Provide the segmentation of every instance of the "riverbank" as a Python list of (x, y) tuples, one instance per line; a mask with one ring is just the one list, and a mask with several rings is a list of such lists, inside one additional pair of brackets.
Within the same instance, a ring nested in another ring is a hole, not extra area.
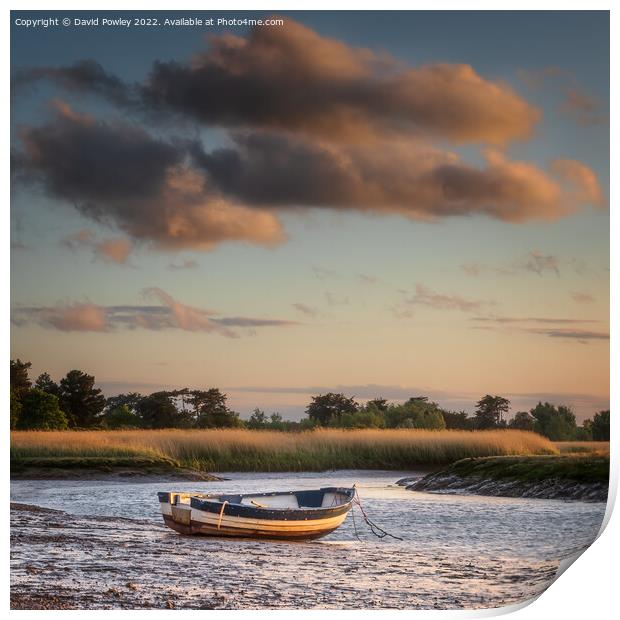
[(435, 472), (418, 479), (403, 479), (397, 482), (410, 490), (441, 493), (472, 494), (494, 496), (595, 501), (606, 501), (608, 492), (609, 470), (609, 457), (601, 456), (512, 456), (463, 459)]
[(20, 457), (11, 459), (11, 480), (108, 480), (131, 481), (167, 480), (212, 481), (222, 480), (221, 477), (194, 469), (183, 467), (174, 460), (162, 457), (146, 457), (138, 456), (116, 457)]
[[(82, 461), (82, 469), (105, 466), (95, 459), (134, 459), (132, 468), (138, 470), (154, 466), (175, 467), (204, 472), (246, 471), (251, 472), (321, 471), (341, 469), (414, 470), (420, 466), (437, 467), (468, 457), (527, 454), (557, 454), (558, 450), (549, 440), (534, 433), (514, 430), (466, 431), (433, 431), (413, 429), (366, 429), (358, 430), (324, 429), (300, 432), (287, 432), (229, 429), (182, 430), (166, 429), (162, 430), (94, 431), (15, 431), (11, 433), (11, 450), (12, 470), (24, 472), (35, 467), (35, 459), (49, 459), (42, 466), (58, 471), (64, 468), (59, 464), (73, 458), (70, 470), (78, 469), (77, 461)], [(144, 459), (143, 465), (138, 465), (140, 459)]]

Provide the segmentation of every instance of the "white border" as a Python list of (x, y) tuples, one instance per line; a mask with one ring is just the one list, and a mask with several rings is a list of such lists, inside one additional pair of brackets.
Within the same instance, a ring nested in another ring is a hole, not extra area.
[[(519, 610), (519, 618), (610, 618), (618, 608), (615, 549), (620, 549), (620, 528), (618, 515), (611, 513), (618, 483), (618, 462), (616, 446), (620, 440), (619, 426), (612, 423), (612, 468), (610, 486), (610, 499), (606, 516), (606, 528), (603, 534), (566, 573), (532, 604), (525, 603), (497, 610), (479, 611), (340, 611), (334, 612), (312, 611), (295, 611), (295, 616), (302, 618), (319, 618), (335, 613), (345, 619), (371, 614), (385, 618), (406, 614), (451, 617), (487, 617)], [(93, 3), (88, 8), (76, 0), (53, 3), (27, 0), (18, 3), (12, 0), (4, 10), (6, 18), (2, 25), (3, 55), (1, 69), (3, 95), (2, 102), (5, 136), (9, 136), (9, 73), (10, 27), (9, 10), (44, 10), (49, 12), (64, 10), (141, 10), (146, 11), (169, 10), (231, 11), (236, 10), (529, 10), (611, 10), (613, 5), (611, 1), (593, 1), (587, 2), (572, 0), (556, 1), (528, 0), (502, 2), (483, 0), (465, 3), (452, 0), (419, 0), (414, 3), (390, 0), (374, 3), (364, 0), (332, 1), (321, 0), (288, 2), (277, 0), (269, 2), (227, 0), (218, 4), (194, 1), (176, 1), (174, 5), (156, 0), (135, 0), (131, 2), (115, 0)], [(3, 267), (0, 271), (2, 290), (9, 292), (9, 147), (6, 139), (2, 153), (2, 181), (4, 200), (2, 214), (2, 233), (4, 240), (2, 247)], [(4, 425), (5, 498), (9, 496), (8, 373), (4, 372), (0, 379), (5, 406)], [(618, 21), (612, 9), (611, 14), (611, 109), (615, 109), (617, 75)], [(2, 608), (9, 609), (8, 540), (8, 509), (3, 510), (5, 563), (4, 586), (2, 593)], [(289, 615), (291, 611), (216, 611), (208, 612), (210, 618), (253, 617), (266, 614)], [(9, 335), (9, 303), (2, 303), (2, 345), (6, 359), (10, 356)], [(618, 214), (614, 212), (615, 178), (611, 175), (610, 200), (611, 222), (610, 232), (612, 240), (618, 238)], [(618, 358), (618, 337), (612, 328), (610, 377), (620, 377)], [(611, 119), (611, 170), (617, 170), (618, 158), (616, 154), (618, 126), (613, 113)], [(611, 281), (611, 317), (619, 310), (619, 281), (617, 277)], [(616, 277), (619, 254), (617, 247), (611, 243), (611, 274)], [(618, 402), (618, 383), (611, 382), (611, 407), (615, 412)], [(148, 610), (124, 612), (133, 615), (152, 615), (163, 611)], [(50, 610), (47, 617), (64, 617), (68, 612)], [(203, 617), (204, 612), (185, 611), (186, 616)], [(21, 617), (29, 617), (39, 612), (21, 612)], [(110, 613), (103, 610), (94, 614)]]

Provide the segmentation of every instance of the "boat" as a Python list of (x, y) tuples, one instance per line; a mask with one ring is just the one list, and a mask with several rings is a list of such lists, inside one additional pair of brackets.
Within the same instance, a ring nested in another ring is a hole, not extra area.
[(356, 492), (355, 488), (328, 487), (311, 490), (242, 494), (159, 492), (158, 497), (164, 521), (167, 526), (184, 535), (195, 535), (296, 540), (308, 540), (322, 537), (332, 532), (343, 523), (351, 509)]

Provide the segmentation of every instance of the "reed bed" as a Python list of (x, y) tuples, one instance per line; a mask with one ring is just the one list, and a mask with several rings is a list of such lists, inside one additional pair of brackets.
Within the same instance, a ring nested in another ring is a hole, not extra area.
[(603, 441), (555, 441), (554, 444), (561, 454), (587, 454), (601, 456), (608, 456), (610, 452), (610, 443)]
[(470, 431), (386, 430), (353, 430), (325, 429), (303, 432), (283, 432), (230, 429), (196, 430), (165, 429), (161, 430), (93, 431), (15, 431), (11, 433), (11, 458), (16, 459), (39, 457), (157, 457), (170, 459), (182, 466), (209, 472), (244, 471), (319, 471), (329, 469), (409, 469), (414, 466), (447, 464), (466, 457), (517, 455), (557, 454), (558, 450), (550, 441), (534, 433), (512, 430)]

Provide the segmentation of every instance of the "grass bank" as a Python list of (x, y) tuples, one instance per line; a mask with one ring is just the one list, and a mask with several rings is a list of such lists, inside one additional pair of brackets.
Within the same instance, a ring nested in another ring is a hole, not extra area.
[(32, 458), (63, 459), (107, 458), (120, 459), (131, 457), (170, 459), (179, 466), (209, 472), (244, 471), (318, 471), (330, 469), (408, 469), (418, 466), (439, 466), (469, 457), (513, 455), (557, 454), (558, 450), (550, 441), (534, 433), (509, 430), (479, 431), (371, 430), (318, 430), (299, 433), (229, 429), (213, 430), (165, 430), (104, 431), (16, 431), (11, 433), (11, 460), (17, 462)]
[(587, 454), (603, 456), (609, 456), (610, 450), (610, 443), (605, 441), (558, 441), (553, 443), (561, 454)]
[(461, 460), (411, 483), (406, 488), (417, 491), (476, 494), (485, 495), (550, 499), (567, 499), (597, 501), (605, 501), (608, 493), (609, 463), (609, 456), (575, 455), (562, 455), (560, 456), (517, 456), (474, 458)]
[(162, 477), (187, 480), (219, 480), (219, 478), (196, 470), (185, 468), (179, 463), (166, 457), (148, 456), (24, 456), (11, 458), (11, 477), (17, 479), (92, 479)]
[(608, 482), (609, 474), (609, 458), (601, 456), (550, 456), (530, 457), (510, 457), (476, 458), (462, 460), (452, 464), (443, 471), (462, 477), (471, 477), (488, 478), (497, 480), (508, 479), (527, 482), (553, 479), (560, 480), (569, 480), (586, 483), (595, 482)]

